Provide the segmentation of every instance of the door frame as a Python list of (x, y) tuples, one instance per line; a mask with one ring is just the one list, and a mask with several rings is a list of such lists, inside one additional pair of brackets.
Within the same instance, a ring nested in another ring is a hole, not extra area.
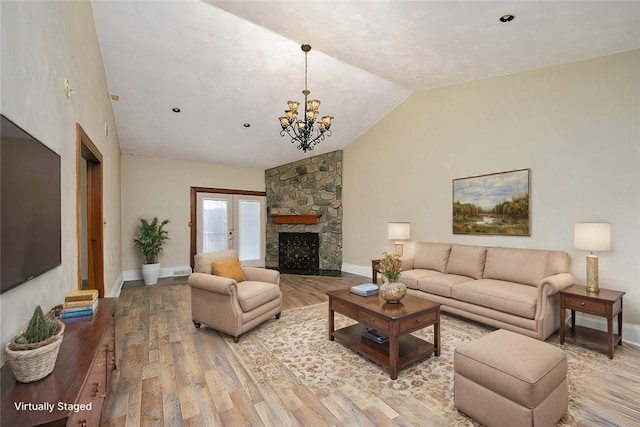
[(194, 258), (196, 254), (197, 224), (197, 193), (213, 193), (235, 195), (262, 196), (266, 197), (266, 192), (260, 191), (226, 189), (203, 187), (196, 187), (192, 186), (190, 189), (190, 220), (189, 224), (190, 230), (190, 265), (193, 270), (194, 266)]
[[(76, 229), (78, 254), (77, 289), (81, 289), (82, 285), (81, 270), (81, 241), (82, 237), (81, 226), (81, 217), (82, 213), (81, 206), (81, 191), (86, 191), (87, 238), (87, 289), (98, 289), (100, 297), (104, 297), (104, 247), (103, 224), (103, 169), (102, 165), (103, 157), (100, 151), (79, 123), (76, 123), (76, 143), (77, 147), (76, 164)], [(81, 189), (81, 162), (84, 158), (87, 163), (86, 180), (86, 189)]]

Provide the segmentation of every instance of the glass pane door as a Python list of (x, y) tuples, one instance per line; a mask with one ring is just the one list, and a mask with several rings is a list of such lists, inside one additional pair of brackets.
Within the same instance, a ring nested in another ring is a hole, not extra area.
[(237, 195), (197, 192), (196, 225), (196, 253), (214, 252), (230, 249), (236, 249), (242, 265), (248, 266), (265, 267), (265, 261), (266, 196)]
[(197, 228), (198, 232), (196, 245), (198, 253), (222, 251), (232, 248), (233, 229), (232, 224), (232, 196), (217, 195), (206, 193), (198, 193), (198, 203)]
[(264, 267), (265, 215), (265, 198), (260, 196), (234, 196), (235, 201), (234, 206), (236, 210), (235, 221), (236, 227), (235, 244), (238, 250), (239, 258), (243, 265)]

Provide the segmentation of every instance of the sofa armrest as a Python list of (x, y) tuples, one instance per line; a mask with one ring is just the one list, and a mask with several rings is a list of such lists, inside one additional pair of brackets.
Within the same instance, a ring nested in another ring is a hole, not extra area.
[(228, 278), (213, 275), (205, 273), (201, 273), (195, 272), (190, 275), (188, 279), (188, 284), (193, 287), (216, 293), (224, 295), (230, 295), (234, 292), (232, 288), (237, 284), (235, 280)]
[(280, 274), (277, 270), (255, 267), (243, 267), (243, 271), (247, 280), (265, 282), (269, 283), (273, 283), (279, 285), (280, 278)]
[(541, 291), (543, 291), (548, 295), (555, 295), (560, 291), (574, 284), (574, 279), (572, 275), (568, 273), (559, 273), (554, 275), (547, 277), (541, 280), (539, 287)]

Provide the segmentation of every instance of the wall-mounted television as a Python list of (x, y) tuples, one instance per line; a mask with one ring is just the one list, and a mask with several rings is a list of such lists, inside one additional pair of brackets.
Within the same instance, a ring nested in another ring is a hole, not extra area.
[(61, 264), (61, 157), (2, 114), (1, 119), (0, 130), (0, 288), (3, 293), (48, 271)]

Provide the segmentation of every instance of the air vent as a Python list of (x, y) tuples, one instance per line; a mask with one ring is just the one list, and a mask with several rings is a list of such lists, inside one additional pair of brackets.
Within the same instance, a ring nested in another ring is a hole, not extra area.
[(173, 277), (187, 276), (191, 274), (191, 269), (177, 269), (173, 271)]

